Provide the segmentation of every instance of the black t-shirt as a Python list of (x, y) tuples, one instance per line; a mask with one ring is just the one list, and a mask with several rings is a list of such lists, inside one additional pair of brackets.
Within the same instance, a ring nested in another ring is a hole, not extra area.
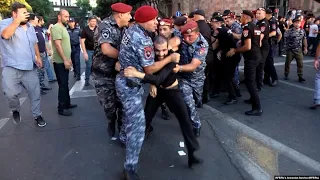
[(310, 27), (309, 22), (305, 22), (305, 23), (303, 28), (308, 36), (309, 32)]
[(261, 32), (259, 28), (252, 22), (250, 22), (243, 27), (243, 31), (241, 39), (241, 43), (243, 47), (245, 40), (250, 39), (251, 39), (251, 50), (244, 52), (243, 55), (245, 60), (259, 60), (260, 58), (260, 36)]
[(210, 26), (204, 21), (206, 20), (201, 20), (197, 21), (197, 22), (201, 35), (205, 38), (209, 45), (209, 50), (212, 51), (211, 35), (212, 31)]
[(147, 83), (149, 83), (157, 86), (157, 87), (161, 85), (161, 86), (165, 88), (170, 86), (176, 81), (177, 77), (176, 73), (173, 72), (173, 70), (176, 66), (176, 63), (171, 62), (165, 66), (159, 71), (156, 73), (152, 75), (150, 74), (146, 74), (143, 80)]
[[(270, 33), (275, 32), (273, 31), (277, 32), (278, 24), (277, 25), (277, 21), (273, 16), (269, 21), (270, 29)], [(277, 36), (271, 36), (273, 37), (269, 37), (269, 42), (272, 44), (277, 43)]]
[(81, 34), (81, 38), (85, 38), (85, 45), (87, 50), (94, 50), (94, 32), (96, 28), (96, 27), (92, 30), (88, 27), (90, 26), (88, 26), (84, 28)]
[(236, 48), (236, 42), (234, 41), (232, 31), (226, 27), (224, 26), (222, 26), (216, 30), (218, 30), (217, 38), (219, 42), (219, 45), (218, 50), (221, 50), (223, 55), (224, 55), (232, 48)]
[(279, 23), (279, 28), (282, 34), (284, 35), (286, 24), (285, 22), (281, 21)]
[(262, 40), (262, 44), (261, 49), (268, 49), (269, 47), (269, 35), (270, 29), (268, 21), (265, 19), (262, 20), (257, 22), (257, 25), (260, 29), (261, 33), (265, 34), (264, 35), (264, 38)]

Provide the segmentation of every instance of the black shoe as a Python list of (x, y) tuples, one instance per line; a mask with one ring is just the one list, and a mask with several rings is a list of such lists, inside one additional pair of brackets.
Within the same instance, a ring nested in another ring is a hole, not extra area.
[(285, 75), (284, 80), (289, 80), (288, 75)]
[(237, 99), (233, 98), (229, 98), (224, 104), (226, 105), (230, 105), (235, 104), (237, 103)]
[(46, 126), (46, 122), (45, 121), (42, 117), (43, 116), (39, 116), (34, 120), (36, 121), (38, 126), (41, 127), (45, 127)]
[(85, 86), (89, 86), (90, 84), (88, 80), (85, 81)]
[(272, 80), (271, 86), (273, 87), (277, 85), (278, 84), (278, 80), (274, 80), (273, 82)]
[(69, 109), (76, 108), (78, 106), (75, 104), (71, 104), (66, 108)]
[(141, 180), (136, 172), (131, 171), (123, 170), (123, 174), (121, 180)]
[(201, 136), (200, 135), (201, 128), (193, 128), (193, 129), (194, 134), (197, 138)]
[(40, 89), (45, 91), (48, 90), (52, 90), (52, 88), (48, 87), (44, 87), (42, 88)]
[(305, 79), (300, 76), (298, 81), (301, 83), (307, 81)]
[(81, 79), (79, 75), (76, 79), (76, 81), (80, 81)]
[(314, 105), (310, 106), (310, 109), (314, 109), (314, 110), (318, 108), (319, 106), (320, 108), (320, 104), (312, 104)]
[(242, 95), (239, 89), (238, 91), (237, 89), (236, 94), (237, 97), (242, 97)]
[(251, 99), (247, 99), (249, 100), (245, 100), (243, 101), (247, 104), (252, 104), (252, 103)]
[(21, 121), (21, 117), (19, 112), (17, 111), (13, 111), (13, 115), (12, 113), (13, 117), (13, 120), (14, 124), (19, 124)]
[(260, 110), (254, 110), (246, 111), (245, 114), (249, 116), (261, 116), (263, 113), (262, 109), (258, 109)]
[(153, 131), (153, 126), (149, 125), (151, 126), (147, 126), (145, 132), (145, 139), (148, 138)]
[(211, 93), (210, 96), (210, 98), (215, 98), (219, 97), (219, 94), (217, 93)]
[(66, 109), (62, 109), (64, 110), (58, 110), (58, 114), (64, 116), (72, 116), (72, 112)]
[(169, 120), (169, 112), (167, 108), (162, 108), (162, 118), (165, 120)]
[(46, 95), (48, 93), (44, 92), (46, 91), (40, 90), (40, 94), (42, 95)]
[(194, 165), (198, 165), (203, 163), (203, 160), (194, 156), (195, 155), (191, 155), (188, 160), (188, 166), (189, 168), (193, 168)]
[(197, 108), (202, 108), (203, 106), (203, 102), (202, 101), (198, 101), (198, 103), (196, 105)]
[(115, 122), (109, 122), (108, 127), (108, 133), (110, 137), (115, 137)]

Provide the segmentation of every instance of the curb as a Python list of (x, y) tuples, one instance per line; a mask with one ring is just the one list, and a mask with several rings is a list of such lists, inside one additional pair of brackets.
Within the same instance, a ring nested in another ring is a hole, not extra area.
[(313, 171), (320, 174), (320, 163), (300, 153), (253, 129), (241, 123), (229, 116), (207, 105), (203, 105), (203, 109), (204, 109), (210, 112), (209, 118), (203, 119), (208, 122), (213, 131), (230, 158), (232, 162), (238, 169), (244, 178), (248, 180), (273, 180), (275, 175), (279, 175), (279, 170), (278, 163), (279, 155), (282, 155), (296, 162), (300, 165)]

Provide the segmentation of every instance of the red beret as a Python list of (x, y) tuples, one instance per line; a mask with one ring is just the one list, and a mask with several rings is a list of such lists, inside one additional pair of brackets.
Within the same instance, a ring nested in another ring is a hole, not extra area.
[(115, 3), (111, 5), (111, 9), (116, 12), (122, 13), (126, 13), (131, 11), (132, 10), (132, 6), (122, 3)]
[(150, 6), (145, 5), (140, 7), (136, 10), (134, 17), (136, 22), (143, 23), (147, 22), (154, 19), (158, 16), (158, 11), (152, 7)]
[(172, 20), (170, 19), (162, 19), (159, 23), (160, 26), (172, 26)]
[(198, 24), (194, 21), (191, 21), (189, 22), (183, 26), (182, 25), (181, 32), (182, 34), (189, 33), (190, 33), (197, 28), (198, 28)]

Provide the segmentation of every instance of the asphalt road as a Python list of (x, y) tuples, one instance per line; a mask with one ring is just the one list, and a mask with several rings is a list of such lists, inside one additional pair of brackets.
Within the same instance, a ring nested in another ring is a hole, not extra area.
[[(10, 115), (7, 103), (1, 92), (0, 97), (0, 180), (22, 179), (29, 180), (33, 179), (50, 180), (91, 179), (98, 180), (102, 179), (117, 180), (122, 168), (125, 151), (118, 145), (117, 141), (113, 141), (108, 137), (106, 129), (107, 123), (92, 86), (83, 88), (74, 88), (72, 103), (76, 103), (79, 107), (73, 110), (74, 114), (72, 117), (62, 117), (57, 114), (57, 83), (49, 84), (53, 89), (46, 95), (42, 96), (42, 107), (43, 115), (48, 125), (44, 128), (37, 128), (30, 111), (30, 103), (25, 93), (20, 94), (23, 102), (21, 110), (22, 124), (14, 125), (11, 120), (7, 121)], [(320, 124), (320, 110), (313, 110), (307, 109), (313, 100), (314, 78), (315, 72), (310, 61), (304, 65), (304, 76), (307, 81), (302, 84), (297, 81), (295, 64), (291, 65), (290, 81), (280, 82), (277, 87), (265, 87), (260, 94), (264, 114), (260, 117), (246, 117), (243, 112), (251, 108), (242, 101), (249, 97), (244, 86), (241, 86), (243, 96), (236, 105), (226, 106), (222, 104), (226, 97), (223, 92), (219, 98), (211, 100), (208, 105), (232, 117), (238, 121), (309, 157), (320, 162), (320, 146), (318, 141)], [(167, 121), (162, 120), (158, 114), (154, 123), (155, 130), (150, 139), (146, 140), (141, 153), (139, 173), (143, 179), (164, 180), (195, 180), (230, 179), (239, 180), (243, 179), (238, 170), (218, 141), (212, 128), (204, 121), (200, 139), (201, 149), (197, 154), (206, 161), (203, 165), (191, 170), (186, 167), (187, 157), (178, 155), (178, 151), (184, 149), (179, 147), (179, 142), (183, 140), (176, 120), (171, 116), (171, 120)], [(280, 158), (279, 165), (284, 167), (294, 174), (311, 174), (309, 170), (295, 169), (295, 164), (289, 160)], [(279, 79), (283, 79), (283, 67), (284, 58), (276, 58)], [(81, 82), (76, 83), (70, 73), (70, 88), (81, 86)], [(204, 118), (210, 118), (203, 114), (199, 115)], [(305, 60), (313, 60), (309, 56)]]

